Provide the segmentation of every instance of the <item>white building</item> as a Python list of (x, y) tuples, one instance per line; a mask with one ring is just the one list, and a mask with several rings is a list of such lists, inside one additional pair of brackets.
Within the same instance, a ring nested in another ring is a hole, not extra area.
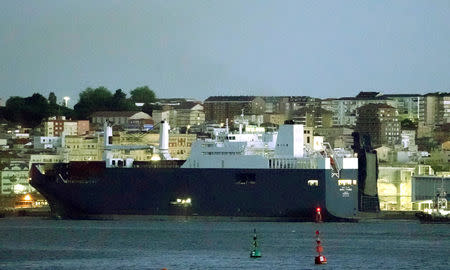
[(322, 102), (322, 108), (333, 112), (333, 126), (355, 126), (357, 117), (357, 109), (362, 106), (369, 104), (386, 104), (396, 108), (396, 101), (391, 100), (387, 99), (375, 98), (366, 98), (362, 99), (358, 98), (349, 97), (347, 98), (333, 99), (329, 99)]
[(401, 139), (402, 145), (404, 149), (408, 149), (410, 151), (417, 151), (417, 146), (415, 143), (416, 130), (402, 130), (401, 133)]
[(62, 143), (61, 137), (51, 137), (39, 136), (35, 136), (33, 139), (33, 148), (36, 149), (56, 149), (57, 147), (61, 147), (61, 141)]
[(135, 120), (152, 119), (152, 117), (146, 113), (145, 112), (129, 111), (97, 111), (99, 112), (94, 112), (91, 116), (92, 119), (92, 123), (103, 125), (104, 122), (107, 121), (111, 122), (117, 125), (128, 126), (130, 121), (131, 120)]
[(24, 194), (35, 191), (34, 190), (29, 183), (29, 168), (27, 162), (17, 161), (13, 161), (1, 170), (1, 178), (0, 176), (1, 184), (1, 195), (18, 194)]

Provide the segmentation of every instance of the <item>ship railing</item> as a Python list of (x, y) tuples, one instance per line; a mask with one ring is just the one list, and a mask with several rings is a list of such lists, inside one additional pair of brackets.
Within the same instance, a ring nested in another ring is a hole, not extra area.
[(42, 166), (41, 164), (35, 164), (35, 168), (39, 171), (40, 174), (45, 174), (45, 170)]
[(68, 181), (64, 179), (61, 174), (58, 174), (59, 178), (57, 178), (57, 180), (61, 180), (65, 185), (67, 182)]
[(296, 163), (296, 168), (303, 169), (316, 169), (318, 168), (318, 164), (316, 160), (317, 159), (311, 158), (309, 159), (298, 159)]
[(306, 159), (304, 158), (300, 159), (294, 158), (269, 158), (269, 168), (276, 169), (316, 169), (319, 167), (318, 164), (318, 160), (311, 158)]

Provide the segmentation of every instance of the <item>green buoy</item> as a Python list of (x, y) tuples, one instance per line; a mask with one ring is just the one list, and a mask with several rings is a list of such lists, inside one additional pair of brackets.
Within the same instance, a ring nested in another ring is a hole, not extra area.
[(258, 248), (257, 240), (256, 229), (254, 229), (253, 246), (253, 247), (250, 253), (250, 257), (253, 258), (257, 258), (261, 257), (261, 252)]

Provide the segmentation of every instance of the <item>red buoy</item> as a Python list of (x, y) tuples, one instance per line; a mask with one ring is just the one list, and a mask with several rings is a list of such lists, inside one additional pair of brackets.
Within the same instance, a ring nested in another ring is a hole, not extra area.
[(315, 218), (315, 222), (318, 223), (322, 222), (321, 208), (319, 207), (317, 207), (316, 210)]
[(327, 262), (327, 261), (326, 257), (321, 254), (323, 251), (323, 247), (321, 245), (321, 241), (319, 235), (320, 234), (318, 230), (316, 232), (316, 244), (317, 242), (316, 250), (318, 254), (319, 255), (315, 257), (315, 264), (326, 264)]

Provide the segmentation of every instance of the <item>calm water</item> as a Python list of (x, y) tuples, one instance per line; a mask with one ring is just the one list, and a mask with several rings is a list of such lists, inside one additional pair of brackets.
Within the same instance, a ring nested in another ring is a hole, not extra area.
[[(74, 221), (24, 217), (0, 219), (0, 269), (197, 269), (389, 269), (450, 269), (450, 224), (421, 224), (415, 221), (376, 221), (361, 223), (329, 223), (323, 224), (305, 223), (234, 222), (190, 221), (182, 220), (156, 221), (143, 218), (123, 218), (115, 220)], [(313, 265), (315, 253), (315, 229), (321, 230), (325, 256), (328, 260), (328, 265), (318, 266)], [(254, 227), (258, 231), (259, 243), (263, 256), (257, 260), (249, 257)]]

